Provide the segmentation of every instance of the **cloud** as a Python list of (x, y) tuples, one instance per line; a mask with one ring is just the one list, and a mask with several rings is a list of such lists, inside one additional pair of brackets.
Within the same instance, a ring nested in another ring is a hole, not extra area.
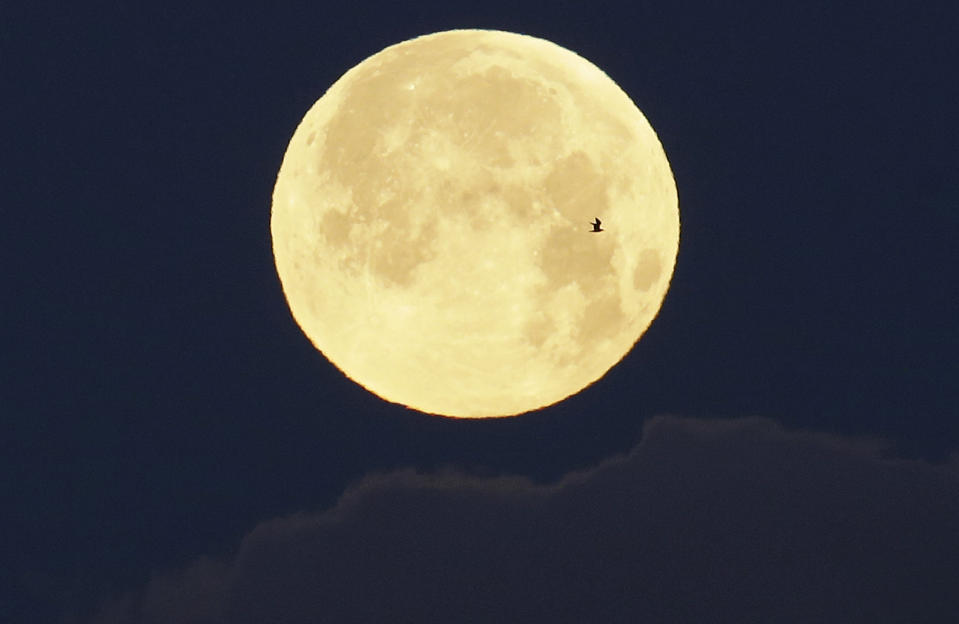
[(884, 460), (878, 443), (783, 430), (769, 420), (703, 421), (668, 417), (648, 422), (641, 443), (630, 453), (546, 488), (518, 478), (478, 479), (455, 474), (423, 475), (406, 472), (368, 477), (347, 492), (333, 510), (267, 521), (246, 536), (232, 561), (200, 560), (185, 570), (156, 577), (143, 590), (102, 606), (97, 623), (394, 622), (813, 622), (947, 621), (959, 608), (959, 477), (953, 469), (917, 462)]

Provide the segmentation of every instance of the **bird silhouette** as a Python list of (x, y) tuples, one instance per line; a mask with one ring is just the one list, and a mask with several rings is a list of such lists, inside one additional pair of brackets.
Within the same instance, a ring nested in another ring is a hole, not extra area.
[(591, 224), (593, 228), (593, 229), (590, 231), (594, 233), (597, 232), (605, 231), (600, 227), (602, 222), (599, 218), (594, 218), (594, 220)]

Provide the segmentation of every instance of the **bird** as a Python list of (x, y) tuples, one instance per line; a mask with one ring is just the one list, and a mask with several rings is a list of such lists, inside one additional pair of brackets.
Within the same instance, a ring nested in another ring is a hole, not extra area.
[(597, 232), (605, 231), (600, 227), (602, 222), (599, 218), (594, 218), (594, 220), (591, 224), (593, 228), (593, 229), (590, 231), (594, 233)]

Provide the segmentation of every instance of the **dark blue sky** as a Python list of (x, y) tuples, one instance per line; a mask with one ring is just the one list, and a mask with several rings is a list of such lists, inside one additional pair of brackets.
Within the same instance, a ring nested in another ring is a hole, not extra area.
[[(750, 3), (615, 8), (594, 3), (488, 3), (380, 7), (359, 3), (298, 9), (219, 3), (189, 8), (115, 6), (3, 12), (0, 43), (6, 79), (5, 204), (0, 255), (5, 269), (0, 366), (3, 496), (8, 505), (3, 585), (14, 588), (6, 610), (40, 622), (68, 613), (90, 613), (103, 599), (142, 588), (158, 570), (180, 569), (204, 554), (228, 559), (258, 522), (331, 507), (347, 486), (372, 473), (453, 471), (484, 479), (511, 474), (546, 484), (635, 448), (651, 418), (661, 414), (713, 423), (757, 415), (795, 431), (886, 440), (881, 458), (917, 459), (929, 471), (958, 451), (959, 307), (959, 153), (958, 19), (945, 3), (869, 3), (868, 8)], [(682, 231), (676, 272), (660, 316), (634, 351), (599, 383), (560, 405), (515, 419), (475, 422), (432, 418), (380, 401), (344, 377), (305, 340), (288, 312), (272, 262), (269, 222), (271, 189), (288, 140), (304, 112), (344, 71), (383, 47), (418, 35), (458, 27), (498, 28), (543, 37), (579, 53), (605, 70), (642, 108), (663, 141), (679, 190)]]

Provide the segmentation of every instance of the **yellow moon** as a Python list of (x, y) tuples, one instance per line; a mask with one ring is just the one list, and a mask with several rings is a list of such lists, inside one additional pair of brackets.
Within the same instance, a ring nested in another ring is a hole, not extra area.
[[(669, 284), (678, 250), (679, 218), (676, 187), (665, 153), (653, 129), (633, 102), (605, 73), (579, 55), (541, 38), (492, 30), (456, 30), (426, 35), (385, 48), (346, 72), (307, 112), (290, 140), (274, 188), (271, 227), (276, 267), (293, 316), (312, 343), (347, 376), (382, 398), (428, 413), (457, 417), (512, 416), (556, 403), (596, 381), (627, 354), (656, 316)], [(590, 222), (599, 217), (603, 231), (592, 232)]]

